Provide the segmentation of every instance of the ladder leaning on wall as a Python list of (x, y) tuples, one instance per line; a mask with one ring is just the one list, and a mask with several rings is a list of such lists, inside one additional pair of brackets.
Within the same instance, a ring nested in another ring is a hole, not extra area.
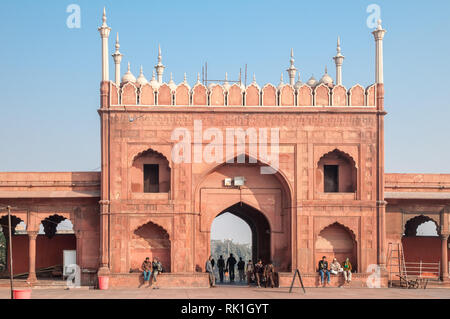
[(403, 244), (398, 242), (394, 243), (390, 242), (388, 248), (388, 256), (387, 261), (389, 280), (389, 287), (392, 287), (393, 281), (399, 280), (401, 286), (403, 286), (403, 282), (406, 286), (407, 289), (410, 282), (408, 282), (406, 266), (403, 249)]

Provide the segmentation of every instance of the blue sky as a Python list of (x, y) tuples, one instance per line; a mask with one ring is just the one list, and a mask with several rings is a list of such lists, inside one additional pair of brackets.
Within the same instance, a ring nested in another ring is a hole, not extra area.
[[(124, 55), (122, 71), (130, 60), (135, 76), (141, 63), (148, 78), (156, 61), (158, 42), (162, 47), (166, 82), (173, 71), (175, 82), (181, 82), (185, 71), (192, 84), (205, 61), (209, 63), (209, 78), (223, 77), (227, 71), (230, 78), (237, 78), (240, 67), (248, 64), (249, 78), (255, 72), (259, 83), (278, 83), (280, 74), (289, 64), (290, 47), (294, 48), (296, 64), (305, 82), (313, 73), (319, 79), (326, 64), (331, 75), (335, 76), (333, 60), (337, 35), (342, 37), (342, 52), (346, 57), (343, 70), (344, 84), (349, 87), (358, 82), (365, 86), (374, 81), (374, 41), (366, 22), (368, 5), (374, 3), (380, 5), (383, 24), (388, 31), (385, 42), (386, 119), (386, 172), (450, 173), (448, 162), (450, 133), (448, 127), (450, 92), (448, 88), (450, 45), (448, 38), (450, 22), (447, 16), (450, 9), (450, 1), (248, 1), (94, 1), (4, 1), (0, 2), (0, 24), (2, 47), (0, 51), (2, 96), (0, 100), (0, 171), (76, 171), (97, 170), (100, 165), (99, 128), (99, 84), (101, 72), (99, 27), (103, 5), (107, 7), (108, 23), (113, 29), (109, 48), (112, 54), (114, 33), (120, 31), (121, 51)], [(81, 29), (68, 29), (66, 7), (73, 3), (81, 6)]]

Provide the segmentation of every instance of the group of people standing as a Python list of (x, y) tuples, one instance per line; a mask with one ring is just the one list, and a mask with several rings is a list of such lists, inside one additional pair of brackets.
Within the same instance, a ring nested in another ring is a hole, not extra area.
[(141, 267), (143, 272), (144, 282), (140, 287), (144, 285), (148, 284), (148, 287), (151, 286), (155, 289), (159, 289), (158, 285), (157, 284), (157, 278), (158, 274), (162, 272), (163, 268), (161, 263), (157, 257), (154, 257), (152, 262), (149, 257), (146, 257)]
[[(230, 283), (234, 283), (235, 279), (235, 267), (236, 263), (239, 275), (239, 281), (244, 283), (246, 278), (248, 286), (250, 286), (252, 281), (256, 283), (258, 288), (260, 288), (263, 281), (266, 288), (269, 284), (273, 288), (275, 285), (274, 280), (275, 270), (272, 261), (265, 265), (264, 266), (260, 258), (255, 265), (250, 259), (247, 263), (240, 257), (238, 262), (232, 253), (229, 257), (226, 262), (221, 254), (218, 260), (217, 265), (220, 282), (223, 283), (224, 281), (225, 274), (228, 273)], [(206, 263), (206, 271), (209, 275), (209, 279), (210, 287), (215, 287), (216, 278), (214, 273), (215, 261), (210, 255)]]
[(345, 283), (350, 284), (352, 277), (352, 266), (350, 262), (349, 258), (346, 258), (342, 265), (338, 262), (336, 258), (334, 258), (332, 263), (328, 267), (328, 262), (326, 256), (323, 256), (318, 265), (318, 271), (320, 275), (320, 284), (323, 285), (324, 283), (324, 276), (327, 275), (327, 284), (330, 284), (330, 274), (337, 275), (343, 272)]

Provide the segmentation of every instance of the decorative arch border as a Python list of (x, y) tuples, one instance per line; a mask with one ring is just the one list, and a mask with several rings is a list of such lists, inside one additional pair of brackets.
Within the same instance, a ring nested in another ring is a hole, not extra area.
[(172, 163), (169, 159), (171, 158), (171, 152), (169, 152), (170, 154), (168, 157), (167, 151), (162, 150), (157, 147), (154, 147), (154, 145), (149, 145), (151, 146), (143, 146), (139, 147), (136, 151), (129, 153), (128, 159), (129, 167), (131, 167), (136, 159), (143, 154), (148, 151), (152, 151), (164, 157), (168, 162), (169, 168), (173, 169), (172, 168)]
[[(207, 106), (208, 104), (208, 88), (204, 85), (201, 83), (199, 82), (195, 84), (191, 90), (191, 94), (192, 100), (191, 105), (196, 106)], [(205, 105), (195, 104), (194, 99), (195, 101), (195, 95), (197, 86), (198, 87), (202, 87), (205, 91)]]
[(157, 229), (162, 231), (163, 233), (167, 234), (168, 239), (171, 243), (171, 236), (167, 229), (162, 226), (158, 223), (157, 223), (153, 220), (148, 220), (147, 222), (143, 223), (136, 227), (130, 232), (134, 234), (135, 234), (135, 232), (144, 227), (147, 225), (151, 224), (155, 226), (156, 226)]
[[(207, 90), (207, 95), (209, 98), (209, 106), (216, 106), (214, 107), (226, 106), (227, 103), (226, 98), (227, 91), (221, 84), (217, 83), (213, 83)], [(217, 87), (221, 87), (220, 88), (222, 91), (223, 99), (224, 103), (222, 104), (213, 104), (211, 99), (214, 89), (215, 91)]]
[[(258, 101), (256, 106), (261, 106), (261, 98), (262, 94), (261, 89), (256, 83), (251, 83), (251, 84), (247, 86), (244, 92), (247, 98), (249, 88), (253, 87), (256, 91), (258, 95)], [(245, 106), (247, 106), (248, 105), (247, 100), (246, 98), (245, 100)]]
[[(127, 82), (123, 84), (120, 90), (120, 104), (123, 105), (137, 105), (138, 97), (138, 89), (136, 85), (132, 82)], [(123, 97), (125, 88), (129, 86), (131, 86), (134, 88), (135, 100), (134, 104), (127, 104), (123, 102)]]
[[(278, 102), (277, 104), (278, 97), (277, 96), (278, 91), (277, 87), (276, 87), (272, 84), (271, 83), (267, 83), (262, 87), (260, 91), (261, 101), (261, 106), (277, 106)], [(264, 97), (265, 89), (269, 87), (272, 87), (274, 89), (275, 93), (275, 105), (265, 105), (264, 101)]]
[[(215, 163), (210, 165), (200, 176), (194, 188), (194, 197), (193, 206), (194, 212), (199, 203), (197, 198), (199, 194), (200, 187), (207, 177), (215, 171), (224, 166), (228, 164), (237, 164), (235, 163), (228, 163), (228, 161), (232, 159), (234, 160), (243, 155), (249, 159), (257, 160), (255, 164), (262, 164), (271, 167), (269, 164), (259, 159), (255, 159), (254, 157), (249, 155), (247, 152), (234, 156), (230, 156), (223, 162), (219, 164)], [(284, 172), (278, 167), (277, 173), (271, 175), (278, 176), (277, 178), (284, 187), (284, 191), (286, 194), (288, 202), (292, 203), (294, 196), (293, 188), (288, 178)], [(253, 207), (253, 205), (249, 205)]]
[(357, 170), (358, 168), (358, 166), (352, 155), (347, 152), (343, 151), (340, 149), (336, 147), (334, 147), (333, 150), (330, 151), (324, 154), (319, 158), (315, 162), (316, 170), (319, 166), (319, 164), (322, 159), (331, 154), (337, 151), (338, 152), (345, 155), (350, 161), (354, 166)]
[[(419, 213), (417, 214), (413, 214), (415, 215), (410, 218), (406, 219), (403, 223), (402, 228), (402, 236), (406, 236), (407, 225), (412, 222), (419, 219), (424, 219), (424, 222), (432, 221), (435, 225), (436, 227), (437, 235), (439, 236), (441, 235), (440, 218), (436, 219), (432, 217), (427, 215), (427, 213)], [(415, 229), (416, 233), (417, 232), (417, 228), (423, 223), (419, 223)]]
[[(356, 84), (348, 90), (348, 105), (354, 107), (363, 106), (367, 104), (366, 102), (367, 102), (366, 90), (363, 86), (359, 84)], [(363, 105), (353, 105), (353, 91), (358, 89), (361, 90), (362, 94), (363, 101)]]
[(316, 235), (315, 233), (315, 236), (314, 245), (319, 235), (325, 230), (331, 227), (335, 226), (339, 226), (345, 229), (350, 235), (356, 244), (358, 243), (357, 236), (353, 229), (341, 221), (335, 221), (331, 223), (330, 223), (326, 226), (320, 229)]
[[(312, 87), (304, 83), (300, 87), (296, 89), (297, 97), (296, 106), (302, 107), (307, 106), (313, 106), (314, 104), (314, 93), (313, 95), (314, 90)], [(300, 105), (300, 92), (306, 89), (309, 90), (309, 98), (311, 103), (308, 103), (308, 105)]]

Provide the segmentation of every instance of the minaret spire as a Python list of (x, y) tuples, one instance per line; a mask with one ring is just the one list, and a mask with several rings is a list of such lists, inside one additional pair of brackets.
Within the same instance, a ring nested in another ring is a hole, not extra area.
[(107, 25), (106, 9), (104, 6), (102, 21), (103, 21), (102, 26), (98, 28), (102, 41), (102, 81), (109, 81), (109, 67), (108, 50), (109, 52), (108, 45), (108, 41), (111, 29)]
[(155, 68), (157, 75), (157, 79), (160, 84), (161, 84), (163, 80), (162, 80), (165, 67), (162, 63), (162, 60), (161, 47), (162, 46), (158, 45), (158, 63), (155, 67)]
[(381, 19), (379, 19), (377, 29), (371, 33), (375, 36), (374, 37), (376, 42), (376, 83), (379, 84), (383, 84), (384, 82), (383, 49), (383, 39), (386, 32), (382, 27), (381, 23)]
[(338, 35), (337, 42), (337, 53), (335, 57), (333, 57), (334, 62), (335, 60), (336, 68), (336, 85), (342, 85), (342, 68), (343, 62), (345, 58), (342, 54), (341, 51), (340, 41), (340, 37)]
[(115, 82), (118, 87), (120, 84), (120, 66), (123, 55), (120, 53), (119, 48), (120, 50), (119, 37), (119, 33), (117, 33), (115, 47), (116, 49), (114, 53), (112, 56), (114, 60), (115, 66)]
[(295, 78), (297, 70), (294, 65), (294, 61), (295, 63), (293, 48), (291, 48), (290, 66), (286, 71), (288, 72), (289, 76), (289, 81), (290, 85), (294, 86), (295, 82)]

